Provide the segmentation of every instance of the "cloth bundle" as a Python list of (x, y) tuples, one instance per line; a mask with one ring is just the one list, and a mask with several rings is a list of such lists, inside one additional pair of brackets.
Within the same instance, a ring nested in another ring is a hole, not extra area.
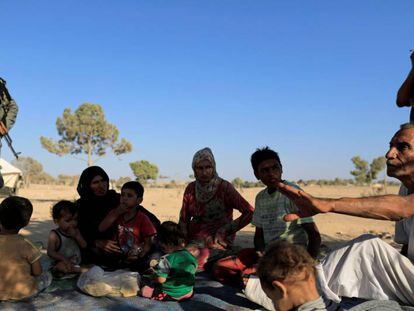
[(112, 297), (127, 297), (136, 296), (139, 290), (139, 286), (138, 286), (140, 279), (139, 273), (122, 270), (118, 270), (111, 272), (106, 272), (101, 268), (97, 266), (93, 266), (90, 270), (81, 274), (78, 280), (77, 285), (80, 290), (92, 296), (97, 297), (107, 296)]

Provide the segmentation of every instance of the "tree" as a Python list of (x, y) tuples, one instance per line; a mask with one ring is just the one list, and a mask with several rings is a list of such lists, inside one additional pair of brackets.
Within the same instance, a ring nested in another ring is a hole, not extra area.
[(129, 177), (119, 177), (118, 180), (115, 181), (114, 184), (117, 190), (121, 190), (122, 186), (127, 182), (131, 181), (131, 178)]
[(368, 166), (368, 162), (362, 159), (358, 156), (356, 156), (351, 159), (356, 169), (350, 172), (355, 178), (356, 183), (361, 184), (367, 183), (371, 184), (373, 180), (377, 179), (378, 175), (385, 167), (386, 161), (384, 157), (375, 158)]
[(157, 178), (158, 172), (158, 168), (156, 165), (149, 162), (145, 160), (143, 160), (139, 161), (133, 162), (129, 164), (137, 180), (144, 183), (148, 181), (149, 180), (156, 180)]
[(236, 178), (231, 181), (233, 182), (231, 182), (234, 187), (238, 188), (242, 188), (242, 187), (244, 183), (244, 182), (241, 178), (237, 177)]
[(88, 167), (93, 165), (94, 161), (106, 155), (107, 149), (110, 148), (117, 156), (126, 153), (131, 152), (132, 146), (130, 142), (123, 138), (119, 140), (119, 132), (115, 125), (108, 123), (104, 114), (103, 108), (99, 104), (84, 103), (76, 109), (73, 114), (69, 108), (64, 109), (62, 117), (58, 117), (56, 123), (58, 134), (61, 138), (57, 141), (44, 137), (40, 138), (41, 144), (46, 150), (59, 156), (70, 154), (74, 155), (79, 154), (86, 154)]
[(30, 157), (19, 157), (19, 159), (15, 160), (12, 161), (13, 166), (14, 165), (22, 171), (23, 175), (23, 184), (28, 187), (35, 176), (39, 176), (42, 175), (43, 171), (43, 167), (41, 163), (34, 159)]

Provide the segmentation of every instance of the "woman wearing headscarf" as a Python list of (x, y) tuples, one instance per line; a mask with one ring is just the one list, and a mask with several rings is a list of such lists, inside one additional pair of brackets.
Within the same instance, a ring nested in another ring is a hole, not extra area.
[[(229, 182), (219, 177), (216, 171), (216, 164), (212, 152), (209, 148), (205, 148), (195, 153), (192, 164), (194, 175), (196, 180), (188, 185), (184, 193), (179, 225), (186, 235), (190, 246), (194, 251), (199, 263), (199, 269), (203, 269), (205, 264), (208, 259), (217, 259), (225, 255), (227, 250), (231, 250), (232, 244), (234, 240), (236, 232), (243, 228), (252, 220), (253, 208), (237, 191)], [(233, 212), (234, 208), (242, 214), (238, 218), (233, 220)]]
[(77, 189), (80, 198), (77, 202), (79, 207), (78, 218), (78, 226), (81, 233), (88, 245), (86, 250), (82, 257), (83, 262), (99, 264), (107, 264), (108, 259), (113, 256), (122, 253), (117, 243), (111, 240), (115, 233), (115, 228), (110, 228), (103, 232), (99, 232), (98, 227), (101, 222), (110, 211), (119, 205), (120, 196), (115, 190), (109, 190), (109, 178), (105, 171), (100, 166), (92, 166), (85, 169), (81, 174)]

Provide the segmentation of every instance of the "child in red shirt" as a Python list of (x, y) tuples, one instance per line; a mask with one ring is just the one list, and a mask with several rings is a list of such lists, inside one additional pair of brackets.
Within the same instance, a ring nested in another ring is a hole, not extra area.
[(120, 205), (115, 209), (108, 213), (99, 226), (99, 231), (103, 232), (113, 225), (116, 225), (116, 235), (113, 239), (118, 242), (119, 246), (122, 251), (122, 255), (118, 256), (118, 267), (126, 266), (134, 270), (143, 271), (149, 268), (149, 260), (154, 259), (152, 255), (155, 251), (153, 243), (153, 239), (156, 234), (156, 230), (153, 224), (142, 210), (140, 205), (143, 200), (144, 187), (138, 182), (132, 181), (125, 183), (122, 187), (121, 192)]

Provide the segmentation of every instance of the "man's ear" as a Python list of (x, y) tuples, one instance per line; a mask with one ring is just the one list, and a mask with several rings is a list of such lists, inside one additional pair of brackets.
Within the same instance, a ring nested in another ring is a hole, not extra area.
[(287, 297), (287, 287), (281, 282), (277, 280), (273, 280), (275, 281), (272, 281), (272, 286), (276, 289), (277, 289), (280, 294), (282, 299)]
[(141, 198), (137, 198), (137, 203), (140, 204), (143, 202), (143, 197), (139, 197)]
[(257, 179), (260, 180), (259, 176), (258, 175), (256, 170), (254, 170), (254, 174)]

